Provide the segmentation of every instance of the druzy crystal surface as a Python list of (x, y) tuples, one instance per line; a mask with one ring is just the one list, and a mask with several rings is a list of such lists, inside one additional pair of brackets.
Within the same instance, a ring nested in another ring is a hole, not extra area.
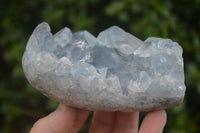
[(90, 110), (113, 111), (145, 111), (163, 109), (175, 106), (180, 104), (184, 98), (185, 90), (183, 64), (182, 49), (178, 44), (169, 39), (150, 37), (143, 41), (128, 33), (116, 26), (113, 26), (103, 31), (96, 37), (86, 31), (80, 31), (72, 34), (70, 28), (64, 28), (54, 35), (50, 31), (50, 26), (46, 23), (41, 23), (36, 27), (29, 40), (22, 60), (24, 72), (31, 85), (48, 97), (54, 100), (70, 106)]

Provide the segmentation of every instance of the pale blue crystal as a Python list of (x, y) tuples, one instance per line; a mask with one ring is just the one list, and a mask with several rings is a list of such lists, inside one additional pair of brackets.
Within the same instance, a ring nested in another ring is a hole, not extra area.
[(70, 29), (66, 27), (61, 30), (54, 35), (51, 34), (49, 25), (46, 23), (42, 23), (37, 26), (30, 38), (23, 56), (22, 62), (24, 71), (27, 78), (31, 84), (45, 95), (57, 101), (70, 106), (91, 110), (112, 111), (141, 111), (162, 109), (175, 106), (181, 103), (184, 97), (185, 91), (182, 51), (182, 49), (178, 44), (169, 39), (165, 39), (152, 37), (146, 39), (144, 42), (127, 32), (116, 26), (113, 26), (101, 32), (97, 38), (88, 32), (86, 31), (80, 31), (72, 34)]

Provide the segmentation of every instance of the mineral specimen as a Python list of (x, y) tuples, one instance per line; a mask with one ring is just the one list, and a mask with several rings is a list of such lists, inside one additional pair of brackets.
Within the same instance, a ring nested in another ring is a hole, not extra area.
[(97, 38), (88, 32), (86, 31), (80, 31), (72, 34), (70, 28), (64, 28), (54, 35), (50, 31), (50, 26), (46, 23), (41, 23), (36, 28), (30, 38), (23, 56), (22, 62), (24, 71), (27, 78), (31, 85), (48, 97), (54, 100), (70, 106), (90, 110), (113, 111), (148, 111), (169, 108), (180, 104), (184, 97), (185, 91), (183, 66), (182, 49), (178, 44), (169, 39), (164, 39), (152, 37), (146, 39), (144, 42), (116, 26), (111, 27), (101, 32)]

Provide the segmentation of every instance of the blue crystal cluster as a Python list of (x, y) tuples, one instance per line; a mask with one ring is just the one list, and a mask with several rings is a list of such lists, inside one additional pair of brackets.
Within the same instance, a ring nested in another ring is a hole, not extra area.
[(22, 61), (24, 72), (31, 85), (40, 91), (45, 95), (57, 101), (65, 104), (71, 106), (90, 110), (113, 111), (144, 111), (162, 109), (172, 107), (180, 104), (184, 97), (185, 91), (182, 49), (178, 44), (169, 39), (164, 39), (152, 37), (146, 39), (144, 42), (132, 35), (126, 32), (117, 26), (113, 26), (103, 31), (96, 37), (86, 31), (80, 31), (72, 34), (69, 28), (64, 28), (54, 35), (50, 31), (50, 26), (46, 23), (41, 23), (36, 28), (29, 39)]

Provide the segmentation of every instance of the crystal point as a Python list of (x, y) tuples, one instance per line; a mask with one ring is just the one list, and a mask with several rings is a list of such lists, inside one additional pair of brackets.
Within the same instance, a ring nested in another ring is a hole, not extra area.
[(97, 38), (100, 44), (109, 47), (114, 48), (120, 53), (123, 55), (128, 55), (133, 54), (133, 53), (139, 46), (143, 44), (143, 42), (139, 39), (129, 33), (126, 32), (122, 29), (117, 26), (113, 26), (103, 31), (99, 34)]

